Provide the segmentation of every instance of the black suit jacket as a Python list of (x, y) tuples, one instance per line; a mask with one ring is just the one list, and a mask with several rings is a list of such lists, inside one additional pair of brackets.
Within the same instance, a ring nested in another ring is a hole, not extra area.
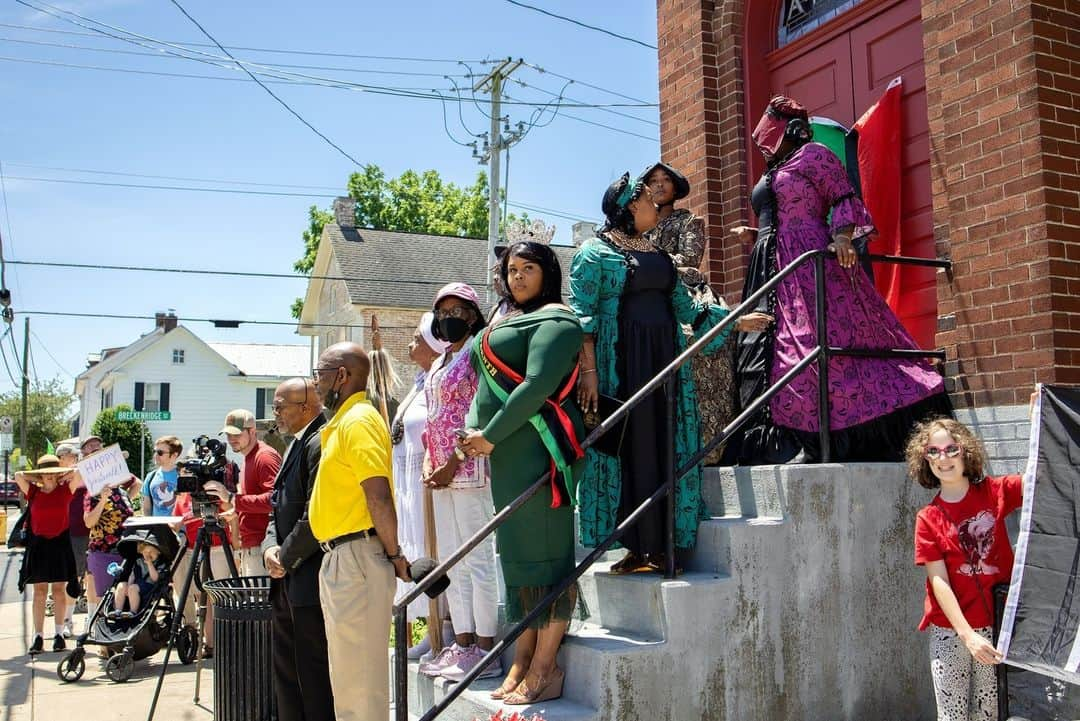
[(315, 481), (321, 454), (320, 429), (327, 421), (321, 413), (308, 426), (301, 437), (296, 439), (292, 448), (279, 470), (272, 495), (272, 515), (264, 548), (273, 545), (280, 545), (279, 559), (286, 571), (285, 586), (289, 602), (295, 606), (319, 605), (318, 573), (323, 555), (311, 531), (308, 519), (308, 501)]

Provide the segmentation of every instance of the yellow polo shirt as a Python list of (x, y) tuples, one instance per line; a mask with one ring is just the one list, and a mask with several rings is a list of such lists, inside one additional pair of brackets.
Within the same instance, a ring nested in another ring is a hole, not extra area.
[(318, 541), (323, 542), (351, 533), (372, 528), (373, 524), (361, 483), (369, 478), (384, 477), (388, 479), (392, 495), (393, 489), (391, 457), (392, 449), (388, 428), (382, 417), (362, 391), (347, 398), (330, 421), (320, 430), (322, 454), (309, 505), (309, 519), (312, 532)]

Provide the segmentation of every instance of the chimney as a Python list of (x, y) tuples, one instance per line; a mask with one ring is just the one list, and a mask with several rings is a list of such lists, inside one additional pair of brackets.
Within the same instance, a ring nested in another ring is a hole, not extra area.
[(339, 197), (334, 200), (333, 207), (335, 222), (339, 227), (344, 228), (355, 229), (356, 225), (356, 204), (354, 200), (348, 197)]
[(580, 221), (573, 224), (572, 229), (572, 238), (574, 247), (580, 247), (583, 243), (596, 235), (596, 227), (594, 223), (589, 221)]
[(173, 309), (170, 309), (164, 312), (155, 312), (155, 328), (163, 328), (165, 334), (177, 327), (178, 320)]

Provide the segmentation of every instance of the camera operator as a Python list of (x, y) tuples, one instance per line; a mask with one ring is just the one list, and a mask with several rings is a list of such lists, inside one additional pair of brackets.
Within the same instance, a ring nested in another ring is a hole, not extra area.
[[(189, 572), (194, 548), (199, 531), (204, 524), (203, 511), (190, 492), (177, 491), (174, 514), (182, 517), (181, 524), (186, 540), (187, 550), (177, 566), (173, 586), (175, 593), (180, 594), (183, 581)], [(225, 502), (218, 500), (214, 511), (221, 521), (229, 540), (228, 545), (222, 545), (221, 539), (216, 535), (211, 536), (210, 563), (210, 573), (214, 579), (228, 578), (231, 574), (226, 556), (233, 553), (232, 530), (221, 515), (228, 508)], [(203, 633), (202, 658), (211, 658), (213, 654), (213, 603), (207, 598), (207, 613)], [(180, 598), (176, 599), (178, 609), (182, 612), (187, 623), (194, 624), (197, 618), (197, 590), (193, 584), (182, 608), (179, 607)], [(227, 485), (234, 485), (239, 474), (239, 470), (234, 462), (226, 462), (221, 470)], [(191, 472), (180, 464), (178, 487), (186, 487), (185, 481), (191, 479)], [(196, 446), (191, 455), (196, 458), (201, 449)], [(215, 482), (207, 480), (203, 488)]]
[(235, 509), (238, 520), (241, 547), (238, 554), (241, 576), (255, 576), (266, 575), (262, 555), (262, 544), (270, 518), (272, 493), (274, 488), (274, 481), (281, 464), (281, 457), (277, 451), (257, 438), (256, 420), (252, 412), (242, 409), (236, 409), (227, 414), (221, 433), (226, 435), (230, 448), (244, 458), (237, 492), (233, 493), (219, 482), (208, 482), (205, 487), (207, 492), (223, 500), (226, 509)]

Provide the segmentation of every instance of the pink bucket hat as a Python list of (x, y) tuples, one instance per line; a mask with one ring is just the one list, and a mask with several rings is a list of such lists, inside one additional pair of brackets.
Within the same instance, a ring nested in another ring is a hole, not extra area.
[(470, 302), (479, 308), (480, 305), (478, 296), (475, 290), (469, 284), (458, 282), (454, 282), (446, 285), (441, 288), (436, 295), (432, 305), (433, 310), (438, 305), (440, 301), (448, 297), (455, 297), (465, 301)]

